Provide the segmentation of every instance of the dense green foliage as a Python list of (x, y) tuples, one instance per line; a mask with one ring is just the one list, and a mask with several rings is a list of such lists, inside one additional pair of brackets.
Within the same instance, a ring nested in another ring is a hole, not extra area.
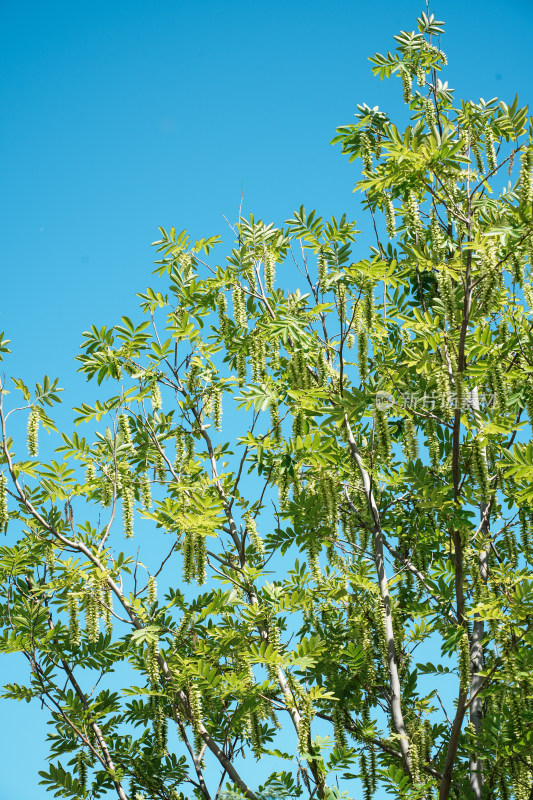
[[(56, 431), (51, 415), (60, 389), (47, 379), (32, 392), (19, 380), (2, 384), (0, 522), (8, 535), (0, 551), (2, 653), (23, 652), (29, 663), (27, 683), (4, 687), (4, 697), (43, 703), (51, 715), (50, 767), (41, 780), (60, 797), (180, 798), (261, 797), (369, 798), (382, 786), (398, 798), (528, 798), (533, 784), (532, 624), (533, 422), (533, 244), (531, 123), (518, 102), (454, 102), (452, 90), (438, 78), (446, 60), (439, 43), (443, 24), (422, 14), (416, 32), (396, 36), (397, 51), (370, 59), (377, 76), (400, 78), (411, 124), (401, 133), (382, 111), (359, 105), (354, 123), (337, 129), (343, 152), (363, 161), (359, 188), (377, 239), (366, 258), (358, 259), (356, 225), (345, 218), (326, 221), (302, 208), (280, 228), (242, 217), (235, 227), (235, 244), (224, 259), (217, 237), (191, 243), (187, 235), (161, 229), (155, 273), (161, 281), (140, 295), (143, 320), (85, 332), (79, 369), (109, 392), (76, 412), (91, 434), (61, 432), (52, 460), (38, 458), (38, 427)], [(27, 459), (9, 438), (9, 415), (29, 412)], [(302, 274), (303, 289), (286, 290), (295, 264)]]

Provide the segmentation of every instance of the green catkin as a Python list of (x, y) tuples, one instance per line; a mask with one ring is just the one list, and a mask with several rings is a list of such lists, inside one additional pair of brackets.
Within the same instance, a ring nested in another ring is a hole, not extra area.
[(379, 131), (375, 133), (374, 140), (374, 152), (375, 158), (379, 160), (381, 156), (381, 150), (382, 136), (380, 132)]
[(256, 759), (259, 760), (262, 755), (262, 751), (263, 743), (261, 726), (257, 712), (248, 712), (247, 721), (248, 734), (250, 741), (252, 751)]
[(409, 749), (409, 753), (411, 761), (411, 768), (414, 784), (419, 783), (421, 775), (420, 772), (420, 753), (417, 732), (411, 738)]
[(426, 122), (429, 128), (432, 129), (437, 126), (437, 120), (435, 108), (433, 101), (431, 99), (427, 98), (424, 103), (424, 107)]
[(2, 474), (0, 474), (0, 532), (4, 530), (7, 526), (9, 519), (8, 509), (7, 504), (7, 481), (6, 477)]
[(373, 284), (369, 283), (366, 287), (363, 299), (362, 314), (363, 323), (367, 326), (367, 330), (372, 330), (374, 322), (375, 313), (374, 304), (374, 299)]
[(159, 449), (156, 449), (154, 456), (155, 468), (159, 481), (162, 482), (165, 480), (166, 474), (166, 464), (165, 459), (163, 455)]
[(375, 406), (374, 409), (374, 432), (377, 454), (381, 455), (386, 462), (390, 461), (391, 453), (391, 442), (387, 415), (384, 410)]
[[(524, 282), (523, 287), (524, 297), (527, 303), (526, 310), (529, 314), (533, 309), (533, 286), (528, 282)], [(531, 265), (531, 258), (530, 263)]]
[(412, 93), (412, 78), (409, 72), (404, 70), (401, 74), (402, 83), (403, 87), (403, 99), (405, 103), (409, 104), (411, 101), (413, 96)]
[(147, 590), (147, 600), (149, 605), (152, 606), (156, 603), (157, 599), (157, 584), (156, 580), (154, 576), (150, 575), (148, 579)]
[(226, 297), (224, 293), (220, 292), (217, 298), (218, 324), (220, 336), (225, 339), (228, 337), (229, 329), (229, 321), (227, 313), (228, 306)]
[(133, 489), (130, 485), (123, 486), (122, 497), (123, 525), (124, 535), (127, 538), (132, 538), (134, 534), (133, 525), (134, 494)]
[(521, 286), (523, 285), (524, 281), (524, 265), (520, 254), (514, 252), (511, 256), (511, 270), (513, 281)]
[(221, 386), (217, 385), (213, 387), (212, 398), (212, 414), (214, 426), (217, 431), (221, 431), (222, 427), (222, 416), (223, 412), (222, 397), (222, 391)]
[(159, 647), (157, 641), (149, 641), (147, 645), (146, 654), (146, 661), (145, 666), (149, 679), (151, 688), (156, 689), (159, 683), (160, 673), (158, 660), (159, 652)]
[(279, 406), (274, 402), (270, 405), (271, 432), (272, 439), (276, 442), (279, 442), (281, 438), (281, 429), (279, 411)]
[(372, 796), (372, 784), (370, 774), (368, 768), (366, 757), (363, 752), (360, 757), (360, 775), (363, 786), (363, 794), (364, 800), (371, 800)]
[(497, 411), (500, 413), (504, 413), (507, 403), (507, 395), (503, 371), (501, 365), (501, 361), (496, 358), (492, 361), (488, 377), (490, 385), (495, 394)]
[(368, 375), (368, 340), (366, 332), (361, 329), (357, 335), (357, 355), (358, 369), (361, 380), (364, 381)]
[(455, 400), (454, 405), (455, 409), (465, 410), (467, 406), (467, 402), (469, 395), (464, 382), (463, 374), (459, 372), (455, 372), (453, 376), (455, 393)]
[(305, 547), (308, 560), (308, 566), (315, 582), (320, 583), (322, 580), (322, 575), (320, 567), (318, 553), (319, 555), (320, 547), (314, 536), (312, 535), (307, 542)]
[(449, 325), (452, 326), (455, 322), (456, 316), (454, 294), (454, 287), (451, 277), (442, 267), (437, 273), (437, 283), (440, 297), (444, 306), (445, 318)]
[(184, 446), (185, 450), (184, 455), (185, 464), (188, 464), (194, 457), (194, 439), (192, 433), (188, 432), (185, 432), (184, 439)]
[(175, 471), (179, 474), (181, 471), (185, 458), (185, 433), (182, 427), (180, 425), (175, 432), (175, 458), (174, 465)]
[(183, 556), (183, 575), (185, 582), (190, 583), (194, 578), (196, 573), (195, 566), (195, 536), (193, 531), (189, 530), (184, 535), (182, 546)]
[(31, 457), (36, 457), (38, 454), (38, 441), (39, 419), (39, 414), (35, 409), (31, 409), (28, 419), (27, 428), (27, 442), (28, 452)]
[(338, 310), (339, 320), (342, 325), (346, 320), (346, 287), (344, 283), (338, 282), (335, 289), (337, 308)]
[(380, 595), (375, 597), (374, 617), (375, 625), (378, 637), (379, 650), (384, 670), (388, 671), (388, 652), (385, 625), (385, 609)]
[(436, 374), (437, 403), (443, 419), (449, 418), (451, 414), (451, 396), (449, 376), (444, 369), (439, 369)]
[(256, 520), (249, 512), (245, 516), (246, 527), (252, 544), (259, 556), (263, 557), (265, 553), (265, 548), (263, 540), (258, 532)]
[(317, 258), (317, 269), (318, 281), (321, 291), (326, 291), (326, 284), (328, 272), (328, 268), (325, 249), (324, 248), (320, 248)]
[(353, 333), (350, 333), (346, 336), (345, 341), (345, 347), (350, 350), (355, 346), (355, 337)]
[(372, 794), (374, 795), (376, 791), (376, 781), (377, 773), (376, 752), (375, 748), (372, 743), (369, 748), (370, 762), (370, 777), (372, 789)]
[(108, 477), (104, 474), (101, 485), (101, 502), (104, 507), (106, 507), (110, 505), (112, 498), (112, 484)]
[(195, 567), (197, 584), (204, 584), (206, 579), (206, 562), (207, 558), (205, 540), (205, 536), (198, 532), (195, 535), (194, 545)]
[(317, 354), (316, 363), (316, 368), (318, 380), (320, 386), (325, 386), (327, 383), (328, 374), (327, 361), (323, 349), (320, 349)]
[(294, 440), (304, 435), (304, 415), (301, 406), (297, 405), (293, 411), (292, 432), (292, 436)]
[(518, 191), (520, 203), (526, 205), (530, 204), (533, 199), (532, 174), (533, 156), (533, 152), (529, 147), (521, 154), (521, 164), (519, 176), (519, 186)]
[(168, 730), (167, 719), (162, 706), (160, 699), (152, 696), (152, 708), (153, 716), (152, 718), (153, 732), (157, 750), (160, 756), (163, 757), (167, 754), (167, 742)]
[(106, 581), (102, 586), (103, 600), (104, 606), (102, 610), (103, 618), (106, 634), (111, 636), (113, 629), (112, 604), (112, 592)]
[(517, 550), (516, 541), (511, 528), (506, 526), (504, 529), (504, 539), (508, 555), (509, 563), (512, 569), (516, 569), (518, 566), (518, 554)]
[(470, 686), (470, 649), (468, 633), (466, 629), (463, 629), (458, 644), (458, 664), (461, 687), (464, 691), (468, 690)]
[(303, 694), (299, 699), (300, 720), (298, 727), (298, 754), (303, 755), (308, 752), (312, 717), (314, 716), (314, 712), (311, 700), (308, 695)]
[(422, 224), (421, 222), (419, 208), (415, 193), (411, 190), (409, 193), (406, 203), (406, 215), (408, 219), (411, 235), (415, 238), (420, 236), (422, 232)]
[(127, 446), (128, 452), (131, 456), (135, 454), (128, 417), (126, 414), (123, 413), (119, 415), (118, 421), (119, 425), (119, 429), (122, 434), (124, 440), (124, 444)]
[(244, 273), (246, 278), (250, 289), (252, 292), (256, 292), (257, 288), (257, 279), (254, 264), (253, 262), (248, 262), (245, 264)]
[(240, 285), (235, 285), (232, 295), (234, 318), (236, 325), (243, 329), (247, 329), (248, 327), (245, 299), (244, 291)]
[(438, 256), (444, 249), (445, 244), (442, 230), (437, 218), (436, 213), (432, 211), (430, 221), (430, 231), (432, 250)]
[(494, 171), (497, 167), (496, 154), (494, 144), (494, 135), (491, 128), (487, 125), (484, 132), (485, 140), (485, 149), (488, 167), (490, 172)]
[(499, 772), (499, 782), (500, 794), (501, 800), (509, 800), (509, 792), (507, 784), (507, 779), (505, 770), (502, 768)]
[(429, 719), (424, 719), (424, 735), (423, 739), (424, 743), (424, 752), (423, 756), (425, 761), (431, 761), (431, 753), (433, 745), (433, 736), (432, 727), (431, 723)]
[(298, 351), (291, 359), (289, 363), (288, 373), (288, 377), (291, 384), (292, 388), (296, 389), (305, 390), (311, 388), (311, 376), (307, 366), (306, 354), (302, 351)]
[[(268, 635), (268, 643), (272, 646), (273, 650), (276, 654), (280, 654), (281, 638), (281, 633), (277, 622), (274, 618), (269, 624)], [(277, 671), (274, 665), (266, 666), (269, 670), (272, 666), (274, 670), (273, 676), (275, 680), (277, 677)]]
[(144, 472), (141, 478), (140, 491), (142, 503), (142, 506), (145, 511), (149, 511), (151, 506), (151, 483), (150, 478), (147, 472)]
[(85, 792), (87, 787), (87, 765), (86, 758), (85, 754), (83, 750), (79, 750), (76, 756), (76, 769), (78, 776), (79, 785), (83, 792)]
[(201, 736), (202, 714), (202, 699), (200, 691), (197, 685), (194, 683), (190, 685), (189, 694), (189, 698), (192, 715), (192, 723), (194, 734), (194, 741), (196, 754), (200, 753), (203, 741)]
[(337, 703), (334, 707), (332, 715), (333, 719), (333, 726), (335, 746), (340, 750), (347, 747), (347, 743), (346, 734), (344, 726), (344, 713), (342, 708)]
[(362, 643), (364, 655), (364, 660), (366, 671), (367, 684), (372, 685), (375, 680), (376, 674), (373, 653), (374, 652), (371, 632), (368, 625), (367, 621), (363, 619), (362, 628), (363, 631), (362, 636)]
[(499, 264), (499, 253), (495, 239), (490, 239), (487, 244), (487, 250), (485, 256), (481, 264), (483, 275), (482, 289), (480, 299), (481, 310), (486, 312), (490, 309), (494, 295), (501, 284), (501, 274)]
[(426, 71), (425, 67), (422, 62), (418, 62), (416, 66), (416, 76), (417, 82), (419, 86), (424, 86), (426, 78)]
[(367, 134), (363, 133), (360, 138), (361, 150), (361, 154), (363, 162), (363, 167), (366, 172), (371, 172), (373, 163), (371, 143), (369, 138)]
[(407, 416), (404, 421), (404, 430), (403, 445), (406, 458), (414, 461), (418, 456), (419, 450), (415, 427), (411, 417)]
[(334, 523), (337, 518), (337, 500), (334, 479), (330, 476), (325, 476), (320, 480), (319, 487), (319, 494), (322, 502), (323, 508), (327, 515), (327, 518), (330, 523)]
[(272, 372), (278, 372), (280, 369), (280, 340), (277, 338), (271, 338), (268, 342), (267, 350), (268, 352), (270, 368)]
[(389, 239), (393, 239), (396, 233), (396, 229), (395, 212), (391, 196), (387, 194), (385, 197), (385, 209), (386, 229)]
[(471, 143), (471, 151), (474, 157), (478, 173), (483, 174), (485, 170), (484, 165), (481, 148), (478, 140)]
[(91, 462), (86, 465), (85, 473), (85, 477), (86, 483), (92, 483), (96, 478), (96, 469), (94, 463)]
[(237, 376), (240, 381), (244, 381), (246, 378), (247, 368), (246, 361), (246, 355), (245, 351), (241, 348), (237, 354), (236, 362)]
[(100, 606), (98, 601), (99, 597), (99, 593), (97, 587), (91, 587), (90, 593), (85, 599), (85, 618), (87, 638), (89, 643), (94, 643), (98, 641), (99, 637), (99, 626)]
[(267, 250), (264, 259), (264, 289), (267, 294), (272, 294), (273, 290), (274, 290), (276, 257), (272, 250)]
[(520, 535), (522, 554), (528, 563), (531, 558), (531, 534), (529, 518), (525, 508), (521, 507), (519, 510), (519, 519)]
[(250, 352), (252, 371), (252, 380), (260, 384), (264, 380), (266, 373), (266, 343), (264, 337), (256, 330), (251, 338), (251, 352)]
[[(53, 577), (55, 566), (55, 555), (53, 546), (51, 545), (46, 548), (45, 555), (46, 566), (48, 570), (50, 577)], [(0, 529), (1, 531), (1, 524)]]
[(76, 648), (80, 646), (81, 640), (81, 635), (79, 623), (79, 617), (78, 600), (76, 596), (72, 594), (69, 594), (67, 600), (67, 610), (69, 621), (69, 641), (72, 647)]
[(194, 394), (197, 389), (199, 385), (200, 365), (194, 362), (190, 367), (189, 371), (186, 378), (186, 392), (190, 395)]
[(161, 392), (159, 386), (157, 382), (153, 382), (151, 386), (151, 401), (152, 409), (154, 413), (161, 409), (162, 405), (162, 401)]
[(288, 507), (289, 497), (289, 479), (288, 475), (286, 471), (285, 471), (279, 475), (278, 482), (278, 489), (279, 509), (282, 513), (286, 511)]
[(194, 622), (194, 612), (189, 611), (185, 611), (178, 627), (174, 633), (174, 638), (176, 646), (180, 647), (183, 643), (183, 639), (189, 632)]

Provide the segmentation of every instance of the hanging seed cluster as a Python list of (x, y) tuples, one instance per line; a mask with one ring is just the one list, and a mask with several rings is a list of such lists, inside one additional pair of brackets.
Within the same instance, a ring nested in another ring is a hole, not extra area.
[(27, 428), (27, 444), (28, 452), (31, 457), (36, 457), (38, 454), (38, 435), (40, 418), (38, 413), (35, 409), (31, 409), (28, 419)]
[(275, 275), (276, 269), (276, 258), (274, 252), (270, 249), (266, 251), (264, 261), (264, 289), (267, 294), (272, 294), (274, 290)]
[(7, 526), (9, 519), (8, 509), (7, 502), (7, 481), (6, 477), (2, 474), (0, 474), (0, 531), (4, 531)]
[(133, 538), (134, 534), (133, 524), (134, 514), (134, 492), (133, 488), (129, 483), (123, 487), (122, 492), (123, 529), (125, 538)]
[(147, 590), (147, 596), (148, 604), (151, 606), (155, 605), (157, 598), (157, 584), (156, 580), (154, 576), (150, 575), (148, 579)]
[(123, 437), (125, 445), (130, 456), (135, 456), (135, 450), (133, 444), (130, 426), (128, 417), (125, 413), (120, 414), (118, 419), (119, 425), (119, 429)]
[(387, 234), (390, 240), (395, 238), (396, 232), (396, 228), (395, 211), (392, 200), (391, 196), (387, 193), (385, 196), (385, 206), (386, 228)]
[(249, 512), (245, 517), (246, 527), (248, 533), (252, 544), (259, 556), (263, 557), (265, 554), (265, 546), (263, 540), (258, 532), (256, 520)]
[(100, 606), (98, 599), (99, 591), (98, 593), (97, 587), (92, 587), (89, 595), (87, 595), (84, 602), (85, 606), (85, 618), (87, 638), (89, 643), (94, 643), (98, 641), (99, 637), (99, 628)]
[(149, 511), (151, 507), (151, 483), (150, 478), (147, 472), (144, 472), (141, 477), (140, 490), (142, 505), (143, 510)]
[(81, 634), (79, 622), (79, 609), (78, 600), (76, 596), (70, 593), (67, 599), (67, 610), (69, 621), (69, 641), (72, 647), (79, 647), (81, 642)]
[(201, 728), (203, 720), (202, 715), (203, 711), (202, 704), (202, 698), (200, 690), (196, 683), (191, 683), (189, 690), (189, 699), (191, 710), (192, 720), (191, 718), (194, 734), (194, 741), (195, 751), (197, 756), (201, 750), (203, 742), (201, 734)]
[(196, 579), (197, 583), (204, 584), (206, 577), (206, 565), (207, 557), (205, 543), (205, 538), (202, 533), (192, 530), (188, 530), (183, 537), (182, 549), (183, 557), (183, 576), (185, 581), (189, 583)]
[(153, 382), (151, 386), (151, 402), (152, 408), (154, 413), (158, 411), (162, 408), (162, 399), (161, 392), (159, 386), (157, 382)]
[(247, 329), (248, 325), (245, 301), (245, 296), (244, 291), (240, 285), (236, 285), (233, 290), (232, 296), (234, 319), (236, 324), (243, 329)]

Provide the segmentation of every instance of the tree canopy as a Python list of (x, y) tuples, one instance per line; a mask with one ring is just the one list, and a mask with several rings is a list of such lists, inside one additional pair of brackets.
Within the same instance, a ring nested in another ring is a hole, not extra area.
[[(241, 216), (226, 254), (218, 236), (192, 242), (186, 231), (160, 229), (154, 284), (139, 295), (141, 316), (84, 332), (79, 370), (101, 387), (101, 400), (79, 404), (75, 432), (58, 431), (53, 418), (60, 385), (47, 377), (32, 390), (19, 377), (1, 382), (0, 525), (7, 535), (0, 549), (0, 651), (25, 655), (29, 677), (3, 688), (3, 697), (40, 703), (48, 711), (50, 762), (41, 782), (58, 797), (168, 800), (236, 798), (368, 798), (385, 789), (397, 798), (529, 798), (533, 789), (533, 584), (531, 579), (533, 510), (533, 284), (532, 126), (527, 107), (494, 99), (457, 102), (441, 76), (447, 60), (440, 44), (444, 24), (423, 13), (414, 32), (400, 32), (394, 50), (369, 59), (376, 77), (400, 80), (410, 124), (402, 132), (380, 108), (358, 105), (354, 123), (338, 128), (334, 143), (363, 166), (357, 188), (376, 241), (362, 255), (355, 222), (300, 209), (281, 227)], [(10, 438), (10, 416), (28, 414), (27, 452)], [(56, 443), (50, 459), (38, 456), (40, 427), (52, 433)], [(286, 283), (296, 267), (302, 279), (299, 288)]]

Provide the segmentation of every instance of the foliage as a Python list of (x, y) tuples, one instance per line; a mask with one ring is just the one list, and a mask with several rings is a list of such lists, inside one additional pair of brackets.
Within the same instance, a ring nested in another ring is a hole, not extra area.
[[(375, 75), (400, 80), (411, 123), (401, 132), (378, 107), (358, 106), (354, 124), (339, 127), (335, 140), (350, 159), (363, 159), (359, 189), (377, 237), (366, 258), (355, 259), (356, 223), (299, 209), (283, 228), (242, 217), (235, 227), (235, 245), (224, 261), (216, 236), (192, 243), (186, 233), (161, 229), (155, 273), (161, 281), (140, 295), (142, 318), (85, 332), (79, 370), (111, 391), (75, 410), (90, 434), (63, 433), (50, 461), (37, 456), (39, 426), (56, 431), (51, 415), (61, 390), (47, 378), (31, 392), (20, 379), (2, 384), (0, 522), (8, 535), (0, 551), (2, 653), (22, 652), (30, 665), (27, 683), (4, 686), (4, 698), (39, 702), (50, 711), (50, 765), (41, 782), (61, 798), (292, 797), (371, 797), (380, 786), (398, 798), (528, 797), (532, 783), (533, 468), (532, 285), (533, 244), (531, 123), (526, 108), (496, 100), (454, 103), (452, 90), (438, 77), (447, 60), (438, 43), (443, 24), (422, 13), (416, 32), (397, 35), (395, 52), (370, 58)], [(11, 414), (28, 413), (28, 458), (16, 451), (7, 429)], [(294, 259), (305, 277), (305, 292), (286, 286)], [(24, 400), (7, 409), (13, 388)]]

